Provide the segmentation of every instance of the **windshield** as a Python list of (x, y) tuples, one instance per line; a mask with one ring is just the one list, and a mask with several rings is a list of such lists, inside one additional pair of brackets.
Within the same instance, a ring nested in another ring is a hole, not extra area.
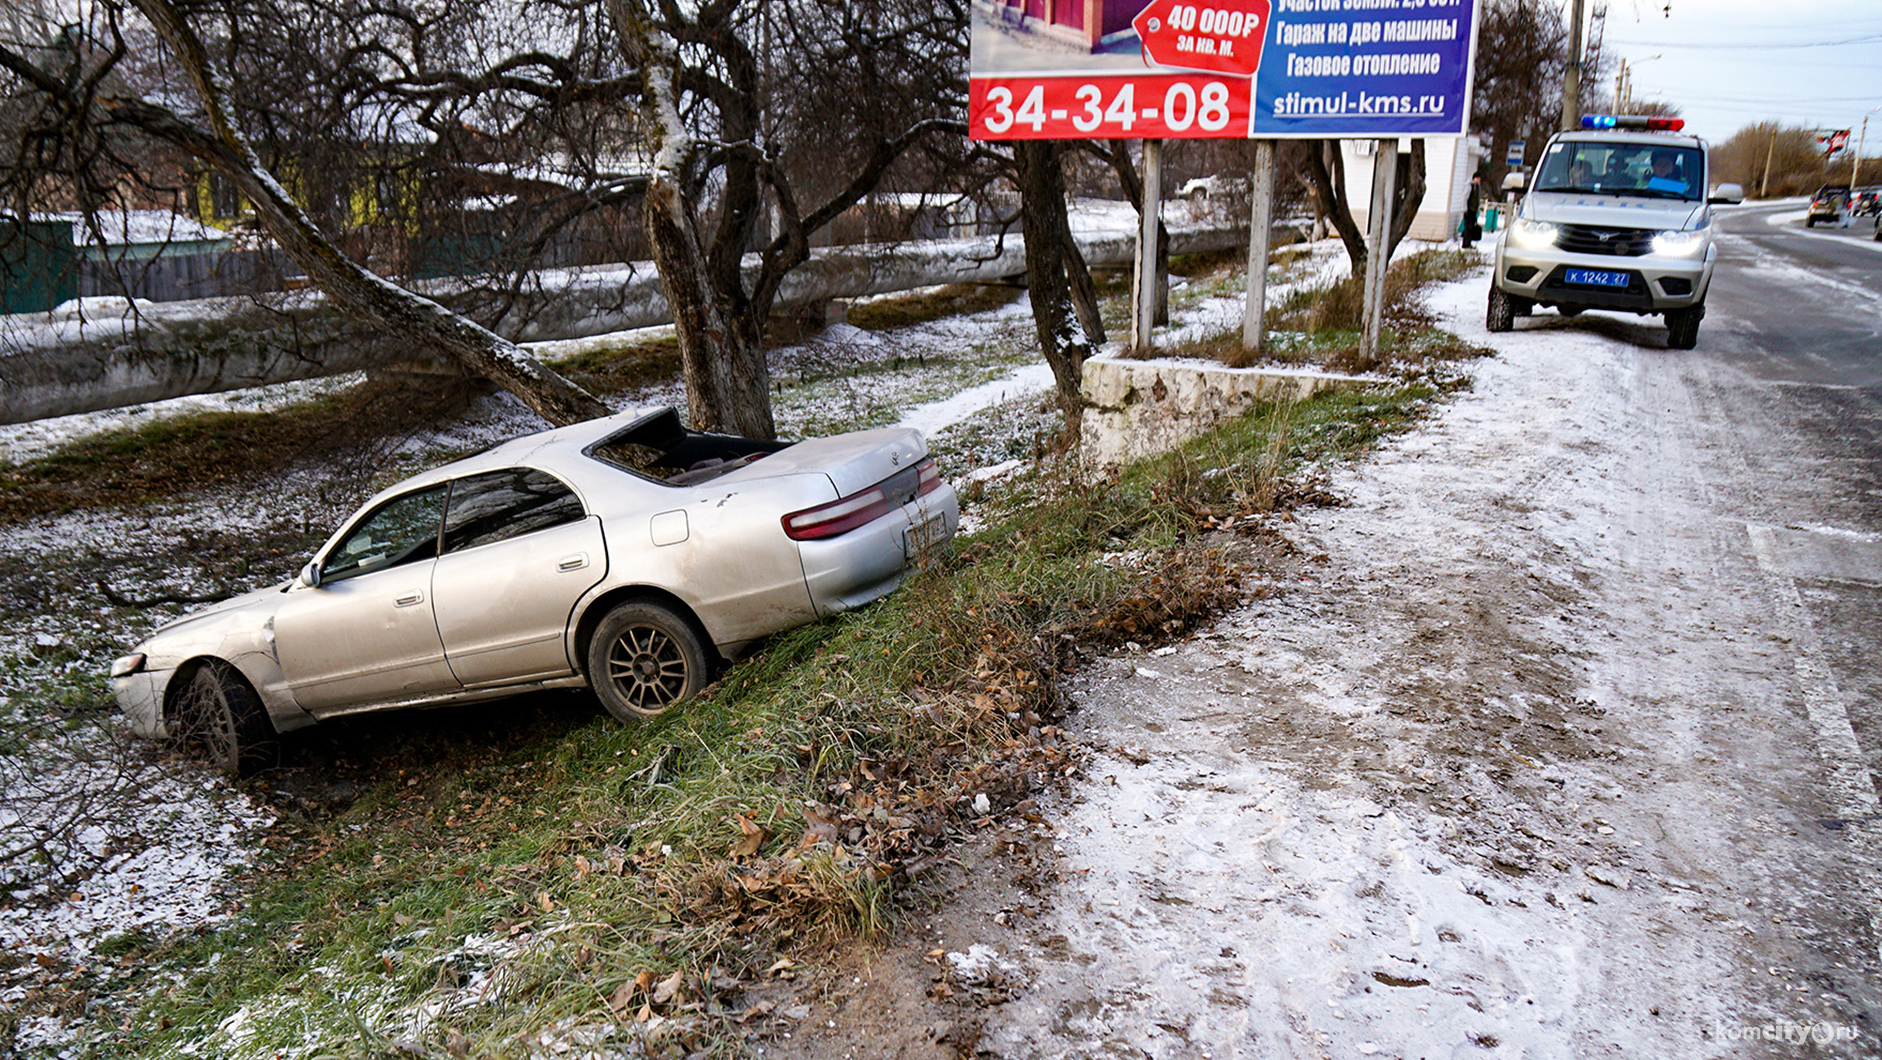
[(1540, 166), (1535, 191), (1575, 192), (1686, 200), (1699, 200), (1703, 195), (1705, 174), (1703, 153), (1696, 148), (1648, 143), (1615, 143), (1569, 141), (1552, 144)]

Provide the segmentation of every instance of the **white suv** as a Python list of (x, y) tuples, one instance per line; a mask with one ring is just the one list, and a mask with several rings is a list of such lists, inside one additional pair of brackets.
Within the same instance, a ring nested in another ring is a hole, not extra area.
[(1670, 347), (1694, 348), (1716, 255), (1711, 205), (1742, 200), (1738, 185), (1723, 185), (1708, 199), (1707, 144), (1698, 138), (1672, 134), (1684, 124), (1679, 119), (1585, 116), (1582, 130), (1556, 134), (1545, 148), (1534, 179), (1514, 221), (1499, 235), (1486, 320), (1488, 331), (1503, 332), (1539, 304), (1572, 316), (1588, 308), (1664, 315)]

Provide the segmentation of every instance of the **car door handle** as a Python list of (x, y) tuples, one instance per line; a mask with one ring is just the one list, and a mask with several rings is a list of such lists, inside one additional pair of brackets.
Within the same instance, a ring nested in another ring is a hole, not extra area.
[(414, 589), (410, 590), (395, 598), (394, 603), (397, 607), (413, 606), (422, 602), (424, 598), (422, 592)]
[(579, 553), (560, 560), (557, 565), (557, 571), (564, 572), (579, 570), (589, 565), (589, 556), (585, 553)]

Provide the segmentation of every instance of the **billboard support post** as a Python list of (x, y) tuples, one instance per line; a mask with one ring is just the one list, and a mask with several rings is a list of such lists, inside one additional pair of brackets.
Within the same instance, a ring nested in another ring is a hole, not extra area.
[(1275, 160), (1275, 142), (1270, 139), (1255, 140), (1255, 163), (1253, 177), (1250, 246), (1243, 340), (1244, 349), (1256, 354), (1262, 353), (1265, 337), (1265, 303), (1266, 269), (1270, 254)]
[(1366, 273), (1364, 278), (1360, 367), (1369, 368), (1376, 362), (1380, 338), (1392, 216), (1392, 204), (1395, 193), (1398, 141), (1394, 138), (1379, 140), (1375, 157), (1372, 203), (1368, 218)]
[(1140, 353), (1147, 352), (1153, 347), (1152, 337), (1157, 297), (1157, 244), (1161, 197), (1161, 140), (1148, 139), (1143, 142), (1143, 202), (1137, 256), (1135, 287), (1137, 297), (1133, 319), (1132, 342), (1133, 350)]

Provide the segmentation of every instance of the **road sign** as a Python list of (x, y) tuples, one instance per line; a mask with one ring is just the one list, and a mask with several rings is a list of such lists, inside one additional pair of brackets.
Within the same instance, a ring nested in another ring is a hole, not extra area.
[(1507, 144), (1505, 166), (1519, 168), (1524, 166), (1526, 141), (1522, 140), (1512, 140)]
[(1207, 0), (1209, 6), (1179, 3), (1174, 0), (1154, 0), (1131, 21), (1151, 64), (1195, 69), (1244, 78), (1253, 76), (1258, 67), (1270, 15), (1270, 0)]

